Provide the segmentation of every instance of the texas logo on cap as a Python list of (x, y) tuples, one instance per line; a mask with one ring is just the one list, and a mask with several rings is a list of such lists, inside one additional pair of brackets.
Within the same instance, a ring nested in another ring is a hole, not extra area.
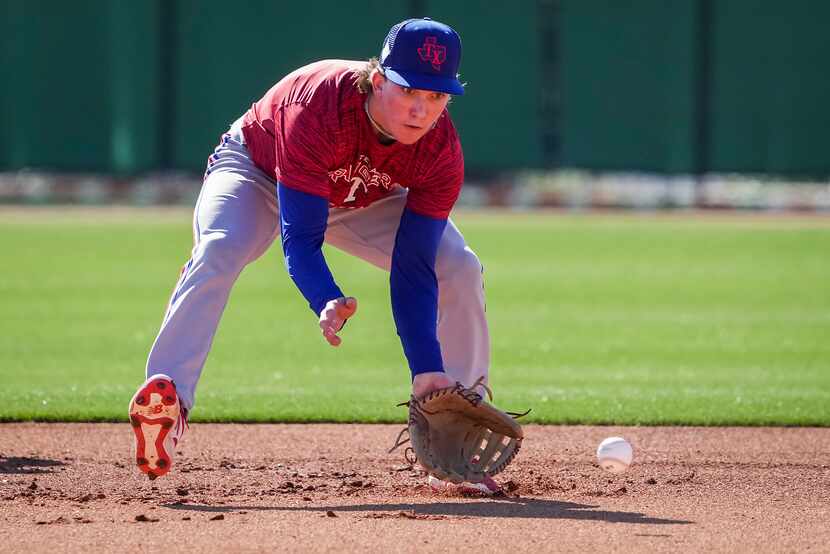
[(430, 62), (433, 67), (436, 71), (440, 71), (441, 67), (446, 58), (446, 47), (442, 45), (437, 44), (437, 37), (431, 36), (433, 37), (426, 37), (425, 41), (422, 47), (417, 49), (422, 60)]

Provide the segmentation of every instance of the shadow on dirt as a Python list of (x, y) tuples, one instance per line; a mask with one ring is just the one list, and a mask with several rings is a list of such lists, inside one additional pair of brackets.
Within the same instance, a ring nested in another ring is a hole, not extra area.
[(176, 510), (223, 513), (241, 511), (291, 511), (331, 513), (363, 513), (367, 517), (377, 518), (438, 519), (458, 517), (533, 518), (565, 519), (644, 524), (693, 524), (693, 521), (658, 518), (635, 512), (625, 512), (602, 510), (597, 506), (566, 502), (535, 499), (516, 498), (471, 502), (443, 502), (403, 504), (365, 504), (295, 507), (265, 506), (214, 506), (184, 503), (167, 504), (165, 507)]
[(0, 456), (0, 474), (41, 474), (53, 472), (52, 467), (67, 465), (60, 461), (40, 458), (24, 457), (4, 457)]

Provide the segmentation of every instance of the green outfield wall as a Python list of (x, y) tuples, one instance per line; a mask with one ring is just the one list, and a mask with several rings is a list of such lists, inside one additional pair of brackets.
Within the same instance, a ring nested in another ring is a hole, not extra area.
[(712, 169), (723, 171), (766, 171), (787, 174), (826, 175), (830, 172), (830, 139), (827, 132), (830, 122), (830, 2), (818, 0), (790, 0), (786, 2), (742, 0), (714, 2), (715, 10), (711, 38), (716, 55), (712, 56), (709, 159)]
[(630, 170), (674, 174), (737, 172), (823, 178), (830, 175), (830, 70), (830, 47), (825, 22), (830, 20), (830, 3), (818, 0), (671, 0), (529, 0), (510, 3), (421, 0), (314, 1), (308, 4), (254, 0), (232, 4), (215, 0), (78, 0), (70, 3), (45, 0), (0, 0), (0, 139), (0, 172), (24, 169), (108, 172), (125, 175), (161, 170), (200, 171), (221, 132), (284, 73), (318, 58), (366, 58), (377, 54), (386, 28), (405, 17), (426, 14), (455, 26), (466, 46), (461, 69), (468, 93), (449, 107), (462, 135), (469, 174), (492, 175), (523, 168), (576, 168), (604, 171)]
[(641, 0), (633, 2), (582, 0), (561, 3), (559, 30), (561, 49), (561, 134), (563, 139), (557, 162), (565, 166), (594, 168), (604, 170), (627, 168), (673, 173), (689, 173), (694, 171), (696, 125), (695, 108), (695, 82), (697, 59), (696, 38), (696, 4), (695, 0)]

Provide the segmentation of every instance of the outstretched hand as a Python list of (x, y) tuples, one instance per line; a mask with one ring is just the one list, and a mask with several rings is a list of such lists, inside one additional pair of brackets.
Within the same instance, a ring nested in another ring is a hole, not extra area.
[(342, 339), (337, 334), (342, 328), (347, 320), (354, 315), (357, 309), (357, 300), (353, 297), (342, 297), (329, 301), (320, 313), (319, 325), (322, 333), (331, 346), (340, 346)]

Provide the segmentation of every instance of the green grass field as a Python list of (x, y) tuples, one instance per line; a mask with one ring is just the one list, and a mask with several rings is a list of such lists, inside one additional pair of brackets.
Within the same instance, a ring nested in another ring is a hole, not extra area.
[[(527, 214), (461, 212), (455, 219), (484, 263), (493, 348), (492, 381), (498, 406), (513, 410), (534, 408), (526, 421), (550, 423), (804, 425), (830, 426), (830, 219), (759, 216), (690, 216)], [(0, 216), (0, 420), (126, 420), (126, 404), (143, 377), (144, 362), (181, 264), (188, 258), (191, 240), (189, 212), (160, 215), (152, 210), (24, 212), (5, 209)], [(389, 311), (387, 274), (332, 250), (326, 255), (342, 288), (361, 300), (359, 316), (348, 326), (341, 349), (329, 348), (318, 334), (315, 319), (288, 278), (277, 246), (245, 271), (235, 288), (201, 381), (194, 421), (404, 421), (404, 409), (394, 405), (408, 397), (409, 376)]]

